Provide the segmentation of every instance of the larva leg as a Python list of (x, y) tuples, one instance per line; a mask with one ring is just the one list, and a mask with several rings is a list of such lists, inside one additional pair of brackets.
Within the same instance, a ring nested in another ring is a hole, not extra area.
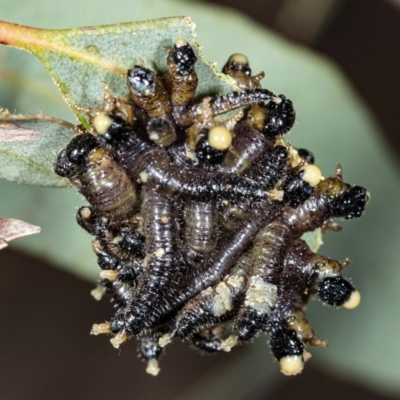
[(229, 334), (229, 327), (227, 322), (222, 324), (215, 324), (212, 328), (208, 328), (202, 329), (197, 333), (193, 334), (190, 339), (192, 346), (202, 354), (215, 354), (221, 352), (221, 344), (226, 338)]

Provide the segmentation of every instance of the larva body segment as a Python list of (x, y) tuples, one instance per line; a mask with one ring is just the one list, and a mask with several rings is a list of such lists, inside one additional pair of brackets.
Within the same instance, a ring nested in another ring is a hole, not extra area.
[[(74, 138), (65, 151), (60, 152), (56, 161), (56, 169), (57, 173), (70, 179), (71, 183), (75, 185), (93, 207), (95, 211), (109, 218), (114, 221), (120, 221), (126, 217), (133, 214), (139, 207), (139, 201), (137, 189), (125, 170), (116, 162), (108, 151), (98, 146), (94, 138), (87, 133)], [(67, 164), (68, 171), (65, 169)]]
[(247, 122), (236, 124), (234, 131), (234, 138), (232, 146), (231, 146), (224, 162), (220, 165), (219, 170), (224, 171), (222, 172), (241, 175), (252, 167), (263, 155), (267, 154), (269, 150), (272, 146), (272, 142), (267, 140), (264, 136), (260, 135), (258, 131), (252, 128)]
[(179, 283), (183, 278), (180, 274), (179, 264), (181, 260), (180, 253), (180, 241), (177, 220), (178, 215), (170, 199), (154, 191), (154, 187), (149, 186), (142, 193), (142, 213), (144, 220), (144, 231), (146, 238), (146, 264), (144, 272), (139, 279), (135, 295), (129, 313), (128, 330), (133, 334), (138, 334), (145, 328), (149, 328), (155, 321), (159, 321), (161, 314), (169, 308), (178, 295)]
[(196, 265), (209, 257), (216, 247), (219, 235), (218, 222), (218, 210), (212, 203), (192, 200), (187, 200), (184, 206), (184, 219), (185, 223), (183, 231), (184, 251), (184, 256), (187, 262), (191, 265)]

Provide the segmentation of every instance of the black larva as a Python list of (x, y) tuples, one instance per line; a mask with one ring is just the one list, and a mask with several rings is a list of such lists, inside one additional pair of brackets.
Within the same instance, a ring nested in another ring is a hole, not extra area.
[[(362, 215), (369, 196), (364, 188), (343, 183), (341, 165), (330, 178), (323, 178), (311, 152), (305, 149), (297, 150), (282, 138), (294, 125), (295, 113), (291, 100), (260, 87), (264, 72), (252, 76), (247, 58), (240, 54), (232, 55), (222, 70), (236, 81), (239, 91), (194, 101), (198, 80), (195, 67), (197, 57), (190, 45), (181, 38), (167, 50), (167, 72), (161, 76), (140, 64), (127, 71), (128, 99), (115, 99), (105, 84), (106, 96), (102, 109), (85, 109), (92, 123), (92, 131), (78, 134), (58, 156), (55, 163), (56, 173), (69, 179), (91, 205), (78, 209), (77, 222), (94, 237), (93, 248), (98, 258), (101, 282), (91, 293), (97, 299), (109, 293), (117, 310), (111, 321), (93, 326), (92, 334), (111, 334), (114, 348), (133, 337), (139, 339), (139, 356), (147, 362), (147, 372), (156, 376), (164, 346), (175, 340), (185, 340), (202, 352), (216, 353), (226, 351), (263, 333), (270, 334), (269, 345), (283, 372), (290, 375), (300, 372), (308, 355), (305, 346), (326, 345), (315, 334), (305, 315), (302, 300), (314, 295), (328, 305), (355, 308), (360, 300), (358, 291), (340, 274), (348, 262), (339, 262), (313, 253), (301, 238), (304, 233), (323, 227), (334, 217), (350, 219)], [(238, 114), (222, 122), (216, 117), (235, 110)]]

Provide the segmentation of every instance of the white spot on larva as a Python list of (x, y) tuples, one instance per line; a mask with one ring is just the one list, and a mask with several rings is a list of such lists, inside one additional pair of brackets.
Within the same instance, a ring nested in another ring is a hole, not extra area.
[(164, 223), (168, 223), (169, 221), (169, 217), (165, 215), (164, 215), (160, 217), (161, 222)]
[(108, 130), (112, 124), (112, 120), (108, 115), (103, 112), (100, 112), (93, 120), (93, 125), (97, 133), (101, 135), (105, 134)]
[(154, 141), (158, 141), (160, 139), (160, 135), (158, 133), (154, 132), (152, 132), (149, 136), (150, 140)]
[(254, 309), (260, 312), (269, 314), (272, 308), (275, 304), (277, 299), (277, 289), (276, 285), (264, 282), (262, 278), (258, 275), (250, 278), (249, 287), (246, 292), (245, 305)]
[(284, 192), (283, 190), (272, 189), (267, 192), (267, 194), (268, 198), (272, 200), (282, 201), (283, 200)]
[(227, 283), (236, 289), (243, 285), (244, 283), (244, 278), (238, 275), (233, 275), (228, 278)]
[(86, 220), (90, 218), (91, 216), (91, 211), (89, 207), (83, 207), (80, 212), (81, 217)]
[(113, 238), (112, 242), (117, 245), (118, 244), (121, 242), (122, 238), (119, 236), (117, 236)]
[(143, 171), (139, 174), (140, 179), (143, 183), (147, 183), (148, 182), (149, 174), (147, 172)]
[(156, 250), (153, 254), (158, 258), (162, 258), (165, 254), (165, 250), (162, 248), (160, 248)]

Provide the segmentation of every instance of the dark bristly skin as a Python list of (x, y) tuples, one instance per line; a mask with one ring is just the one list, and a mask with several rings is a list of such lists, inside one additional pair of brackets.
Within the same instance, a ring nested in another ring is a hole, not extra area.
[(149, 186), (142, 191), (142, 213), (144, 221), (144, 232), (146, 239), (145, 247), (147, 260), (144, 271), (139, 280), (133, 301), (126, 315), (127, 324), (126, 329), (132, 334), (138, 334), (145, 328), (150, 328), (154, 322), (159, 320), (163, 311), (169, 309), (179, 293), (179, 282), (184, 279), (180, 266), (181, 261), (180, 250), (180, 242), (178, 226), (178, 214), (171, 199), (155, 191), (153, 187)]
[[(178, 39), (172, 47), (167, 47), (167, 69), (162, 76), (140, 64), (126, 72), (130, 96), (123, 99), (114, 98), (107, 85), (102, 106), (95, 109), (85, 108), (94, 129), (79, 134), (59, 153), (55, 162), (56, 173), (69, 179), (90, 204), (79, 209), (76, 217), (78, 224), (96, 239), (91, 243), (101, 271), (100, 285), (92, 293), (97, 300), (105, 293), (111, 297), (116, 312), (110, 323), (94, 324), (92, 334), (111, 333), (114, 348), (133, 336), (138, 339), (140, 357), (147, 362), (147, 372), (156, 376), (159, 370), (158, 361), (164, 346), (174, 340), (182, 340), (204, 353), (216, 353), (225, 351), (262, 333), (270, 334), (269, 345), (284, 374), (293, 375), (300, 372), (307, 357), (306, 346), (327, 344), (315, 336), (304, 310), (303, 299), (317, 296), (327, 305), (353, 308), (359, 303), (359, 295), (351, 283), (340, 275), (348, 261), (342, 263), (313, 253), (301, 238), (304, 233), (333, 224), (332, 218), (350, 219), (361, 216), (368, 201), (367, 189), (343, 183), (340, 165), (334, 175), (324, 180), (309, 150), (294, 148), (282, 138), (294, 125), (296, 114), (291, 100), (260, 87), (264, 72), (253, 76), (246, 57), (240, 53), (232, 55), (222, 70), (236, 81), (239, 91), (197, 100), (196, 54), (186, 40)], [(222, 115), (237, 110), (235, 117)]]

